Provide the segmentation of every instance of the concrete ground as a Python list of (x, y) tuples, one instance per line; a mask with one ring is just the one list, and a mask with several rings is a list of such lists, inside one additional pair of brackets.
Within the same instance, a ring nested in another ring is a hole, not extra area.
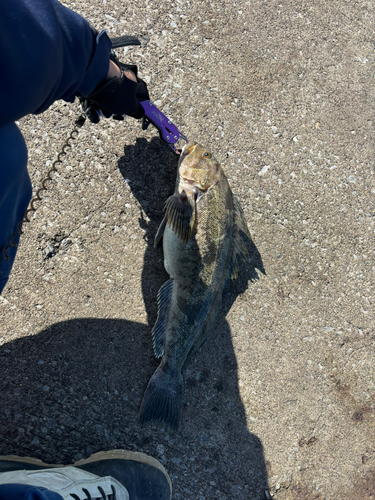
[[(164, 464), (172, 478), (175, 500), (234, 499), (265, 499), (267, 487), (276, 500), (367, 500), (375, 498), (374, 243), (375, 218), (374, 133), (374, 1), (338, 0), (272, 0), (234, 1), (78, 0), (65, 3), (114, 37), (123, 34), (140, 36), (143, 46), (119, 51), (120, 59), (138, 64), (140, 76), (147, 80), (152, 99), (189, 138), (208, 146), (221, 162), (243, 208), (252, 236), (251, 258), (237, 282), (227, 290), (217, 330), (185, 368), (186, 388), (180, 428), (176, 434), (162, 425), (139, 426), (138, 411), (145, 386), (158, 363), (153, 356), (150, 331), (156, 317), (156, 291), (166, 279), (161, 248), (153, 249), (153, 239), (161, 219), (164, 200), (172, 193), (178, 159), (158, 140), (155, 128), (143, 132), (137, 120), (87, 122), (54, 177), (30, 224), (26, 224), (13, 273), (0, 301), (1, 318), (0, 453), (37, 457), (47, 462), (67, 464), (101, 450), (123, 448), (150, 453)], [(56, 103), (44, 115), (27, 117), (19, 122), (29, 148), (29, 170), (35, 188), (45, 176), (79, 114), (78, 104)]]

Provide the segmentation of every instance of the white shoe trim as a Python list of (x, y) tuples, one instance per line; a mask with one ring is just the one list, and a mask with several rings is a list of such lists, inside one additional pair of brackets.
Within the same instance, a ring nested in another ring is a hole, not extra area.
[[(92, 454), (90, 457), (78, 461), (73, 464), (73, 466), (82, 466), (88, 463), (100, 460), (113, 459), (119, 459), (132, 460), (152, 466), (161, 471), (165, 476), (168, 482), (171, 491), (170, 500), (172, 497), (172, 483), (166, 470), (160, 462), (154, 458), (141, 452), (134, 452), (123, 449), (114, 449), (116, 450), (103, 451)], [(38, 459), (29, 457), (22, 457), (11, 455), (6, 456), (0, 456), (0, 460), (9, 461), (14, 461), (22, 464), (22, 462), (39, 466), (44, 466), (50, 468), (62, 468), (67, 466), (60, 464), (47, 464)]]
[(125, 487), (115, 479), (108, 476), (104, 477), (100, 477), (86, 471), (70, 466), (69, 467), (34, 470), (28, 471), (22, 470), (5, 472), (0, 474), (0, 485), (13, 483), (43, 487), (49, 490), (60, 494), (64, 500), (72, 500), (72, 494), (76, 495), (80, 498), (86, 498), (82, 488), (88, 489), (93, 499), (103, 497), (97, 487), (101, 487), (106, 495), (113, 495), (112, 486), (116, 489), (116, 498), (119, 500), (129, 500), (129, 495)]

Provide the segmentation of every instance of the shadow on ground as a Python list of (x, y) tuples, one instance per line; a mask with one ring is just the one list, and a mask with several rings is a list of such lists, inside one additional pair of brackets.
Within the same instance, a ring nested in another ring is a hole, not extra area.
[(153, 248), (152, 241), (161, 218), (164, 200), (173, 190), (177, 162), (172, 152), (166, 166), (158, 159), (168, 157), (163, 145), (156, 140), (149, 143), (141, 139), (134, 146), (125, 148), (125, 155), (120, 161), (120, 170), (125, 177), (130, 179), (130, 186), (145, 212), (139, 223), (147, 225), (146, 235), (150, 241), (145, 256), (142, 284), (149, 325), (121, 320), (83, 318), (57, 323), (34, 336), (21, 338), (0, 347), (1, 378), (0, 453), (33, 456), (52, 463), (70, 463), (100, 450), (123, 448), (149, 453), (163, 462), (172, 478), (176, 499), (205, 497), (218, 498), (264, 498), (267, 481), (262, 445), (259, 439), (248, 430), (245, 413), (237, 385), (237, 364), (233, 348), (230, 329), (224, 317), (236, 298), (256, 276), (256, 268), (263, 270), (261, 259), (253, 243), (249, 242), (251, 258), (240, 279), (225, 293), (222, 314), (215, 332), (198, 353), (188, 361), (185, 372), (186, 387), (180, 428), (177, 434), (159, 424), (141, 427), (138, 422), (138, 410), (144, 390), (158, 363), (153, 357), (150, 330), (156, 316), (155, 300), (157, 291), (166, 278), (162, 263), (162, 250)]

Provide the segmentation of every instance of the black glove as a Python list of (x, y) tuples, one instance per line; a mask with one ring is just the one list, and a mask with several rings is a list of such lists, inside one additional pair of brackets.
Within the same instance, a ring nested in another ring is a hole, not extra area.
[(125, 76), (124, 71), (131, 70), (137, 76), (137, 67), (134, 65), (126, 65), (119, 62), (116, 56), (112, 52), (111, 59), (119, 66), (121, 73), (121, 78), (115, 77), (102, 81), (88, 97), (80, 97), (81, 104), (88, 117), (93, 123), (97, 123), (102, 115), (108, 118), (112, 116), (116, 119), (123, 120), (125, 114), (137, 118), (142, 118), (144, 115), (144, 110), (139, 101), (148, 100), (149, 96), (147, 86), (145, 82), (136, 76), (137, 82), (131, 80)]

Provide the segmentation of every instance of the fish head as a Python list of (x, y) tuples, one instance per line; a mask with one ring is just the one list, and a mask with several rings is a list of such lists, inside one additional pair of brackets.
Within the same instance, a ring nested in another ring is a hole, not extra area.
[(221, 176), (221, 168), (219, 163), (208, 149), (195, 142), (190, 142), (183, 147), (179, 163), (179, 174), (177, 178), (177, 189), (180, 194), (183, 190), (186, 194), (190, 193), (205, 192), (217, 182)]

